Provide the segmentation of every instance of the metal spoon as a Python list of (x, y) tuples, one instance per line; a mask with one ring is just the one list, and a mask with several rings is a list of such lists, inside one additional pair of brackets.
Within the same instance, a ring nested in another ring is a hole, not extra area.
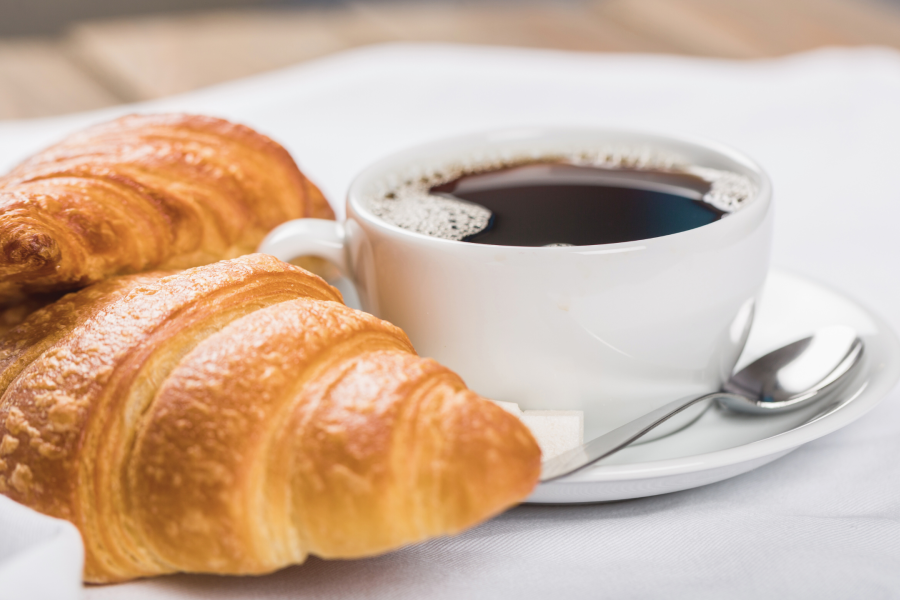
[(811, 336), (792, 343), (763, 356), (734, 375), (724, 384), (721, 392), (679, 399), (603, 435), (581, 446), (544, 461), (540, 481), (547, 482), (575, 472), (619, 451), (667, 420), (693, 405), (708, 400), (716, 400), (719, 405), (733, 411), (757, 415), (774, 414), (797, 409), (830, 396), (849, 380), (849, 375), (859, 368), (865, 345), (852, 328), (840, 326), (822, 328)]

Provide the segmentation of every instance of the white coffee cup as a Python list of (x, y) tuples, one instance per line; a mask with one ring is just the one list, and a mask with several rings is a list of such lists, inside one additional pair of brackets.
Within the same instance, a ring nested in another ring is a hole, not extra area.
[[(333, 262), (356, 286), (363, 309), (404, 328), (420, 355), (432, 357), (459, 373), (471, 388), (485, 397), (518, 403), (523, 409), (584, 410), (586, 439), (600, 434), (682, 396), (715, 391), (731, 372), (746, 341), (756, 300), (768, 270), (773, 215), (770, 180), (758, 165), (739, 152), (714, 142), (660, 136), (646, 133), (588, 129), (538, 129), (485, 133), (427, 144), (380, 160), (356, 177), (349, 190), (345, 223), (303, 218), (277, 227), (258, 249), (286, 260), (313, 254)], [(434, 238), (389, 225), (368, 211), (364, 200), (394, 181), (450, 164), (502, 156), (539, 156), (613, 147), (643, 147), (678, 156), (693, 165), (734, 172), (749, 177), (756, 189), (755, 197), (738, 210), (702, 227), (652, 239), (603, 245), (560, 247), (519, 247), (478, 244)]]

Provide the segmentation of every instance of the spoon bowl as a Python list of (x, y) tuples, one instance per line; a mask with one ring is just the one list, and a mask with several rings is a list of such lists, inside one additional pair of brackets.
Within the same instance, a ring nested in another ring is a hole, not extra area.
[(851, 327), (835, 326), (821, 329), (811, 336), (794, 342), (765, 355), (732, 376), (723, 386), (723, 391), (730, 393), (719, 398), (719, 403), (732, 411), (756, 414), (773, 414), (798, 409), (839, 389), (840, 385), (850, 379), (846, 376), (860, 365), (864, 344)]

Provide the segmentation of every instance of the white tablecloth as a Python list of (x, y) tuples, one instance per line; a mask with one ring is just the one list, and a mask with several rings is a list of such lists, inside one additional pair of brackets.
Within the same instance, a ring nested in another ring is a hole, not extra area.
[[(533, 124), (604, 125), (708, 136), (742, 149), (768, 168), (776, 187), (777, 219), (773, 262), (845, 289), (900, 329), (900, 178), (900, 54), (884, 49), (831, 49), (770, 61), (738, 62), (654, 56), (605, 55), (455, 46), (395, 45), (361, 50), (138, 108), (205, 112), (244, 121), (283, 142), (332, 199), (341, 199), (351, 177), (374, 158), (416, 142), (482, 129)], [(437, 540), (374, 559), (326, 562), (317, 559), (260, 579), (182, 575), (79, 591), (81, 553), (75, 528), (37, 515), (0, 497), (0, 599), (60, 598), (114, 599), (213, 598), (390, 598), (762, 598), (900, 598), (900, 402), (896, 392), (864, 419), (750, 474), (703, 488), (665, 496), (601, 505), (519, 507), (456, 538)], [(127, 110), (119, 108), (86, 115), (0, 124), (0, 170), (71, 130)]]

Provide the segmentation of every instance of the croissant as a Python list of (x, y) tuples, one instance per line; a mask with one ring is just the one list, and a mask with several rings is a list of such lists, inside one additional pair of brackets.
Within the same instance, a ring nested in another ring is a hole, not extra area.
[(268, 231), (284, 221), (300, 217), (335, 218), (321, 192), (302, 175), (286, 150), (272, 140), (244, 126), (209, 117), (174, 114), (128, 116), (78, 133), (25, 161), (0, 180), (0, 306), (13, 304), (27, 294), (72, 290), (114, 275), (161, 269), (193, 267), (252, 252)]
[(309, 553), (326, 558), (366, 556), (469, 527), (522, 500), (536, 484), (540, 469), (540, 449), (518, 418), (468, 390), (459, 376), (432, 360), (418, 357), (402, 330), (342, 304), (340, 294), (313, 274), (259, 253), (175, 273), (153, 272), (110, 279), (72, 294), (38, 311), (0, 340), (0, 492), (43, 513), (68, 520), (80, 529), (86, 547), (86, 581), (111, 582), (178, 571), (257, 575), (303, 561)]

